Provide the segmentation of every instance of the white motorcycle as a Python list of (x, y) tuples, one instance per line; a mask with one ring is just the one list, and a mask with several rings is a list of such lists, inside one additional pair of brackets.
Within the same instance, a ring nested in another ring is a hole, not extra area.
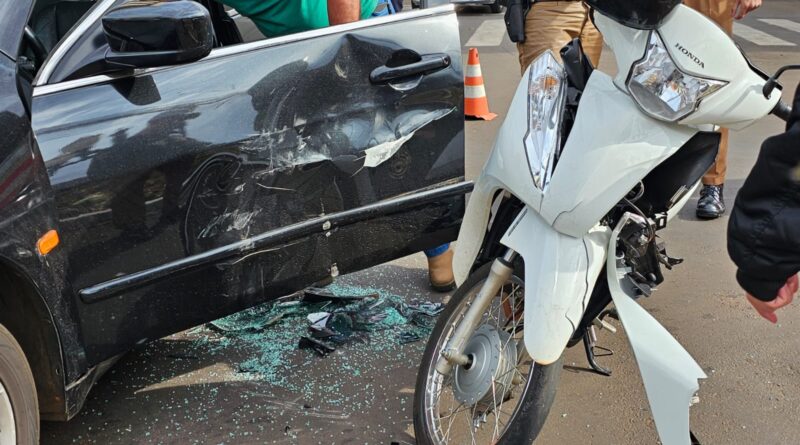
[(565, 348), (583, 341), (591, 366), (600, 373), (608, 373), (595, 362), (595, 327), (614, 328), (604, 319), (609, 314), (621, 320), (638, 364), (659, 435), (663, 444), (690, 444), (689, 411), (704, 373), (687, 351), (634, 300), (649, 295), (663, 279), (662, 266), (669, 270), (681, 260), (669, 257), (655, 234), (686, 204), (707, 168), (714, 162), (719, 143), (718, 126), (740, 129), (772, 112), (786, 120), (791, 109), (781, 102), (776, 82), (753, 67), (727, 34), (707, 18), (675, 0), (588, 0), (596, 25), (615, 54), (619, 73), (615, 78), (592, 68), (576, 39), (561, 51), (563, 66), (550, 51), (535, 60), (523, 76), (489, 158), (471, 196), (458, 240), (455, 270), (460, 285), (436, 325), (426, 349), (416, 385), (414, 420), (417, 442), (424, 444), (530, 444), (540, 431), (553, 402)]

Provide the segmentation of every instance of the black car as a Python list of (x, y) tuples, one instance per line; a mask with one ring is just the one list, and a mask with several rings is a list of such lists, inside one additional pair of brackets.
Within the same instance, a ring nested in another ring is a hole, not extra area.
[[(457, 5), (482, 5), (489, 6), (491, 13), (499, 13), (503, 11), (507, 1), (501, 0), (428, 0), (429, 4), (451, 3)], [(423, 7), (423, 0), (411, 0), (411, 4), (412, 8), (419, 8)]]
[(417, 11), (269, 39), (253, 31), (251, 23), (212, 1), (96, 0), (4, 0), (0, 2), (0, 288), (0, 443), (31, 443), (38, 439), (39, 419), (68, 420), (79, 411), (93, 382), (123, 353), (135, 346), (330, 279), (455, 239), (469, 185), (464, 182), (463, 83), (457, 21), (451, 7)]

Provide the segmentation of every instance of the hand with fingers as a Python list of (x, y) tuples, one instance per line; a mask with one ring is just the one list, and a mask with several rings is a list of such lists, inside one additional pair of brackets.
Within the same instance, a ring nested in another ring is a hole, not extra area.
[(749, 293), (746, 295), (749, 302), (762, 317), (773, 323), (777, 323), (777, 316), (775, 312), (779, 309), (791, 303), (800, 286), (800, 280), (798, 280), (798, 275), (793, 275), (788, 279), (786, 283), (779, 291), (775, 299), (770, 301), (763, 301), (754, 297)]
[(761, 6), (763, 0), (737, 0), (734, 4), (731, 13), (733, 17), (738, 20), (743, 18), (750, 12), (756, 9)]

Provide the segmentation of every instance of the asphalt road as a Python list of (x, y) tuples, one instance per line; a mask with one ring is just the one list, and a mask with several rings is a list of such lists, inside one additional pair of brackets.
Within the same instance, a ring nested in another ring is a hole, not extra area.
[[(247, 343), (206, 329), (196, 329), (155, 342), (127, 355), (94, 389), (79, 417), (66, 424), (45, 423), (42, 443), (300, 443), (414, 443), (411, 419), (414, 379), (424, 342), (402, 345), (380, 333), (363, 344), (350, 345), (322, 359), (304, 351), (294, 351), (296, 340), (288, 326)], [(726, 218), (709, 222), (695, 220), (694, 199), (663, 234), (671, 254), (687, 260), (667, 276), (667, 281), (643, 305), (672, 332), (705, 369), (709, 378), (701, 383), (700, 403), (691, 410), (692, 427), (703, 443), (770, 444), (797, 444), (800, 430), (796, 417), (800, 409), (800, 341), (800, 304), (781, 312), (775, 327), (756, 316), (743, 299), (725, 249)], [(616, 335), (601, 333), (600, 343), (616, 352), (602, 361), (614, 371), (610, 378), (587, 372), (582, 347), (570, 350), (556, 401), (539, 444), (588, 443), (640, 444), (658, 442), (643, 388), (622, 330)], [(489, 14), (487, 8), (459, 8), (463, 43), (479, 48), (491, 109), (500, 115), (494, 122), (467, 121), (467, 175), (472, 178), (480, 171), (520, 76), (514, 45), (503, 36), (500, 16)], [(764, 6), (737, 26), (737, 40), (753, 61), (769, 73), (786, 63), (800, 63), (800, 1), (765, 1)], [(338, 283), (413, 299), (439, 301), (444, 297), (427, 291), (424, 256), (415, 255), (339, 279)], [(726, 194), (729, 205), (754, 161), (761, 141), (782, 128), (778, 119), (768, 117), (749, 128), (732, 133)], [(269, 365), (260, 375), (242, 365), (257, 356)], [(795, 73), (784, 81), (791, 91), (800, 79)], [(615, 70), (606, 52), (600, 69)]]

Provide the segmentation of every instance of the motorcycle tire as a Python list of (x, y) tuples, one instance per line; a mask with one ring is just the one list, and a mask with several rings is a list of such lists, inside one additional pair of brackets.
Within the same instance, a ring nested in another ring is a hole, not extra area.
[[(540, 432), (551, 409), (562, 370), (563, 356), (550, 365), (535, 364), (530, 374), (520, 401), (502, 436), (494, 443), (506, 445), (520, 445), (533, 443)], [(455, 292), (439, 317), (428, 341), (417, 377), (413, 410), (414, 427), (417, 443), (424, 445), (446, 445), (435, 441), (425, 418), (425, 399), (428, 376), (435, 364), (434, 354), (438, 354), (437, 347), (440, 338), (451, 323), (464, 302), (472, 293), (476, 286), (480, 286), (490, 273), (491, 263), (484, 265), (471, 274)], [(522, 267), (515, 267), (514, 275), (522, 279)]]

